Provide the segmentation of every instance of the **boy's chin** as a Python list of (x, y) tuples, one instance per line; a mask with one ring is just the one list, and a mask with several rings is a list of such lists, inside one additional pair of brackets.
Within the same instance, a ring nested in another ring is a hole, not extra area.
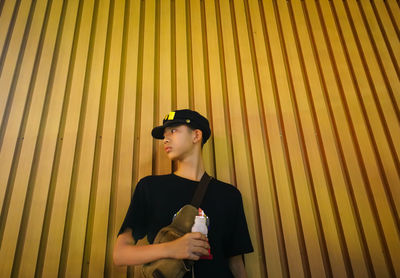
[(177, 159), (178, 158), (177, 155), (176, 155), (171, 152), (170, 152), (166, 154), (169, 159), (173, 161)]
[(176, 161), (180, 159), (178, 158), (182, 157), (178, 154), (171, 152), (166, 154), (168, 155), (166, 156), (172, 161)]

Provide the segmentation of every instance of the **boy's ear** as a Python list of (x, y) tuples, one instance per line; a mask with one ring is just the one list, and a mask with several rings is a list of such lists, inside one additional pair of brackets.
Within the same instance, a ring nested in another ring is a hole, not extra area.
[(195, 133), (194, 142), (195, 143), (197, 143), (199, 140), (201, 143), (202, 139), (202, 132), (200, 129), (196, 129), (192, 131)]

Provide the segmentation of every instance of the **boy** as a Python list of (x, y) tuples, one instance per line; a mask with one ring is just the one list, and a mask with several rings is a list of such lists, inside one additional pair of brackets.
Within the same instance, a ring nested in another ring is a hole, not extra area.
[[(127, 213), (118, 235), (114, 249), (113, 257), (115, 265), (132, 265), (148, 263), (163, 258), (187, 259), (195, 261), (193, 273), (196, 278), (207, 277), (247, 277), (242, 258), (242, 254), (253, 252), (253, 248), (251, 242), (243, 209), (241, 194), (234, 186), (215, 179), (211, 180), (201, 205), (201, 209), (209, 218), (208, 236), (198, 233), (189, 233), (178, 239), (170, 242), (158, 244), (152, 244), (157, 233), (161, 228), (170, 224), (174, 215), (185, 205), (190, 203), (196, 188), (205, 170), (201, 150), (211, 134), (208, 120), (195, 111), (184, 109), (171, 112), (163, 119), (163, 125), (156, 127), (152, 130), (152, 136), (156, 139), (162, 139), (168, 158), (176, 162), (176, 171), (168, 175), (154, 176), (148, 176), (140, 180), (136, 187)], [(134, 245), (137, 241), (147, 235), (150, 245), (140, 246)], [(184, 277), (192, 277), (192, 273), (188, 272)], [(201, 256), (207, 256), (212, 259), (205, 259)]]

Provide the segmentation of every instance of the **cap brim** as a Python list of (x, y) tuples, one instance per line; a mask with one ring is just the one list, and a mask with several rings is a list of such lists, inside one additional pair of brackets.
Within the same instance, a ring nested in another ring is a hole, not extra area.
[(185, 120), (177, 119), (176, 120), (168, 122), (168, 121), (163, 124), (164, 125), (158, 126), (153, 128), (151, 133), (154, 139), (164, 139), (164, 129), (167, 127), (171, 126), (175, 126), (185, 124), (187, 124)]
[(163, 133), (164, 133), (165, 126), (163, 124), (162, 126), (158, 126), (153, 128), (151, 133), (153, 137), (153, 138), (158, 139), (163, 139), (164, 137)]

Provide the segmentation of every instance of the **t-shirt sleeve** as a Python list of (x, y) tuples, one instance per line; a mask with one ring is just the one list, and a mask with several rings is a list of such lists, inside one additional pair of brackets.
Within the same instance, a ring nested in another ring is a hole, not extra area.
[(249, 253), (254, 251), (248, 230), (247, 223), (243, 207), (242, 197), (239, 192), (239, 197), (236, 204), (236, 213), (233, 219), (232, 230), (229, 243), (227, 245), (228, 247), (225, 253), (226, 257), (230, 257), (242, 254)]
[(119, 231), (118, 235), (124, 232), (129, 227), (132, 231), (132, 235), (136, 241), (137, 241), (145, 236), (147, 232), (146, 211), (146, 204), (145, 183), (142, 178), (138, 183), (135, 189), (127, 212), (124, 220)]

